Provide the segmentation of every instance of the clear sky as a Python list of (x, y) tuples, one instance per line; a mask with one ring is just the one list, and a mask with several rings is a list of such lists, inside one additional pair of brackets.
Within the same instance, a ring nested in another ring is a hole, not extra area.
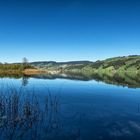
[(47, 60), (61, 61), (84, 60), (90, 60), (94, 61), (98, 59), (104, 59), (109, 57), (140, 54), (140, 0), (0, 0), (0, 62), (19, 62), (25, 55), (30, 61)]

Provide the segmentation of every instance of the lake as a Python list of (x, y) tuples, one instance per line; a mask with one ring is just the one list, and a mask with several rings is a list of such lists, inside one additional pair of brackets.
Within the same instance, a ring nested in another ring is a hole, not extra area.
[(98, 140), (140, 140), (140, 88), (131, 88), (120, 86), (108, 84), (102, 82), (98, 82), (94, 80), (87, 81), (57, 78), (53, 79), (41, 78), (35, 78), (31, 77), (29, 78), (18, 78), (20, 79), (12, 78), (0, 78), (0, 140), (28, 140), (32, 139), (41, 140)]

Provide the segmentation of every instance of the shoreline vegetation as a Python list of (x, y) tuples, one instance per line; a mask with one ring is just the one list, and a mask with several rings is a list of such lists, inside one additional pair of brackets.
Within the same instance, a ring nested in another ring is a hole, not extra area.
[(19, 75), (24, 76), (22, 75), (26, 76), (35, 75), (43, 73), (46, 73), (46, 71), (42, 70), (38, 69), (40, 68), (35, 67), (28, 62), (27, 58), (23, 58), (22, 63), (11, 63), (13, 64), (7, 63), (0, 63), (0, 76), (13, 76), (11, 75), (16, 76), (21, 76)]
[(23, 76), (28, 77), (34, 76), (32, 77), (39, 77), (41, 74), (41, 77), (50, 78), (65, 78), (81, 80), (91, 80), (104, 81), (102, 82), (113, 84), (126, 86), (131, 87), (140, 87), (140, 55), (130, 55), (132, 56), (127, 56), (111, 58), (105, 60), (93, 62), (89, 61), (79, 61), (67, 62), (63, 62), (45, 61), (28, 63), (26, 58), (25, 57), (23, 63), (13, 64), (0, 64), (0, 77), (4, 77), (4, 76), (8, 77), (15, 76), (19, 77)]
[(49, 129), (53, 127), (52, 126), (56, 125), (58, 126), (59, 121), (58, 123), (56, 116), (58, 113), (60, 107), (59, 102), (59, 97), (57, 96), (52, 96), (51, 93), (49, 95), (46, 91), (46, 95), (42, 98), (35, 93), (39, 93), (33, 89), (30, 90), (30, 92), (23, 89), (22, 87), (17, 88), (13, 87), (15, 86), (7, 85), (7, 89), (6, 92), (4, 87), (3, 87), (0, 92), (0, 130), (1, 134), (0, 136), (0, 140), (5, 140), (3, 139), (9, 140), (13, 140), (17, 139), (24, 140), (30, 138), (35, 140), (44, 139), (49, 139), (50, 135), (55, 130), (57, 130), (57, 127), (50, 133)]

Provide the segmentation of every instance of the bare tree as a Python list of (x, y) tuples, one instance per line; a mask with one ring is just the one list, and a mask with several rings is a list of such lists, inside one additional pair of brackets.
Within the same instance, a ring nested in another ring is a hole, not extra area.
[(22, 65), (24, 70), (28, 65), (28, 60), (25, 56), (22, 60)]
[(26, 65), (28, 64), (28, 60), (25, 56), (22, 60), (22, 63)]

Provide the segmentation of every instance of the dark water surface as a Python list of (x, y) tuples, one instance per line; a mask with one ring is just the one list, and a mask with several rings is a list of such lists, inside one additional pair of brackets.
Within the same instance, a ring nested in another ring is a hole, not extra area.
[[(110, 85), (101, 82), (91, 81), (81, 81), (62, 79), (56, 79), (52, 80), (48, 79), (40, 79), (32, 78), (26, 79), (2, 78), (0, 81), (0, 87), (1, 95), (3, 97), (0, 101), (0, 140), (21, 140), (29, 139), (45, 140), (140, 140), (140, 88), (129, 88), (120, 86)], [(22, 106), (17, 100), (17, 96), (10, 96), (11, 92), (11, 88), (19, 95), (20, 94), (21, 101)], [(32, 96), (35, 96), (35, 102), (31, 105), (30, 99), (32, 101)], [(44, 107), (44, 101), (47, 96), (47, 108)], [(25, 100), (21, 100), (25, 97), (29, 100), (24, 104)], [(6, 98), (3, 96), (5, 94)]]

